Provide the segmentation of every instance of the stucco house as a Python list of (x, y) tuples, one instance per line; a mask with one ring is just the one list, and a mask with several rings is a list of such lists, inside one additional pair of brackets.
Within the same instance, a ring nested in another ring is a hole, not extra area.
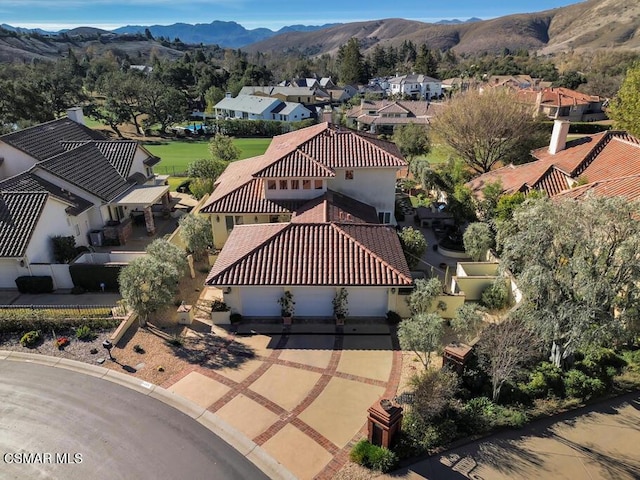
[(286, 102), (276, 98), (252, 95), (239, 95), (237, 98), (227, 97), (223, 99), (214, 106), (215, 116), (234, 119), (257, 120), (265, 120), (269, 121), (274, 120), (289, 122), (294, 122), (310, 118), (312, 116), (312, 112), (301, 104), (294, 102)]
[(533, 115), (543, 115), (550, 119), (557, 120), (563, 120), (580, 122), (587, 121), (595, 121), (607, 119), (606, 113), (602, 109), (606, 99), (595, 95), (590, 95), (566, 88), (556, 87), (550, 87), (541, 89), (527, 89), (521, 90), (516, 93), (518, 100), (523, 103), (531, 105), (533, 110)]
[(367, 130), (372, 133), (392, 134), (396, 126), (411, 123), (428, 125), (430, 121), (442, 108), (446, 108), (445, 103), (435, 103), (424, 101), (400, 101), (382, 100), (376, 101), (363, 99), (358, 106), (353, 107), (346, 114), (348, 125), (359, 130)]
[(622, 131), (609, 131), (587, 136), (567, 142), (569, 122), (556, 120), (549, 147), (544, 147), (533, 151), (532, 155), (538, 160), (520, 165), (508, 165), (488, 172), (473, 179), (467, 184), (476, 197), (481, 197), (483, 188), (490, 183), (500, 182), (505, 193), (521, 192), (525, 193), (535, 190), (541, 190), (551, 197), (560, 195), (578, 198), (590, 191), (595, 194), (613, 196), (624, 196), (630, 199), (637, 198), (640, 190), (637, 179), (640, 174), (640, 140)]
[(206, 281), (207, 285), (222, 289), (225, 301), (233, 310), (246, 316), (280, 316), (278, 300), (287, 290), (294, 296), (296, 316), (326, 317), (332, 315), (332, 300), (340, 288), (347, 289), (350, 316), (382, 316), (397, 307), (399, 288), (411, 286), (412, 280), (394, 227), (395, 179), (397, 171), (407, 165), (395, 145), (365, 134), (325, 123), (275, 137), (263, 156), (232, 163), (219, 179), (213, 193), (200, 212), (211, 217), (215, 246), (222, 249)]
[(415, 99), (420, 99), (429, 100), (433, 98), (438, 98), (442, 93), (442, 81), (422, 74), (411, 74), (409, 75), (398, 75), (388, 80), (389, 92), (392, 95), (406, 95)]
[(63, 118), (0, 136), (0, 259), (0, 288), (15, 288), (14, 280), (17, 276), (34, 274), (35, 264), (45, 265), (53, 263), (51, 236), (74, 236), (77, 246), (110, 241), (125, 244), (131, 234), (133, 218), (137, 215), (143, 220), (149, 233), (156, 233), (152, 207), (157, 204), (168, 208), (170, 203), (169, 190), (165, 176), (155, 176), (152, 168), (160, 160), (135, 142), (124, 140), (110, 140), (84, 125), (81, 109), (70, 109), (68, 118)]
[(245, 86), (239, 92), (238, 97), (248, 95), (275, 98), (285, 102), (295, 102), (307, 105), (312, 105), (324, 102), (328, 100), (328, 94), (317, 85), (312, 87), (304, 86), (305, 87), (287, 86)]

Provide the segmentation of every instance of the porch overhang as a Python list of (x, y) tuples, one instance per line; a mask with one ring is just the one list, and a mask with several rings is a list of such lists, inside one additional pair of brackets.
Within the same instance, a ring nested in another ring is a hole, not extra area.
[(114, 205), (132, 207), (148, 207), (160, 202), (163, 196), (165, 196), (170, 190), (170, 186), (166, 185), (138, 185), (110, 203)]

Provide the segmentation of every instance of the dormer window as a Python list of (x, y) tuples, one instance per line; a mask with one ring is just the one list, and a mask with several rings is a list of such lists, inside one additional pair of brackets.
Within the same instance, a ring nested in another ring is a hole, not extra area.
[(282, 190), (287, 190), (288, 188), (288, 181), (286, 180), (280, 180), (279, 183), (279, 189)]
[(354, 178), (354, 171), (352, 170), (345, 170), (345, 180), (353, 180)]
[(303, 179), (305, 180), (302, 180), (302, 184), (303, 190), (310, 190), (311, 188), (311, 180), (307, 179)]
[(295, 179), (293, 180), (291, 180), (291, 189), (294, 190), (298, 190), (300, 187), (299, 180)]
[(270, 190), (276, 190), (276, 181), (274, 180), (268, 180), (267, 183), (267, 189)]
[(321, 190), (323, 187), (323, 181), (321, 180), (315, 180), (314, 183), (314, 188), (317, 190)]

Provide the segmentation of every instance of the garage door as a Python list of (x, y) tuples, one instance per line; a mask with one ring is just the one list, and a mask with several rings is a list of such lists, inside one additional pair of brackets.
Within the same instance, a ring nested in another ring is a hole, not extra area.
[(372, 316), (377, 317), (385, 316), (388, 310), (387, 288), (350, 288), (348, 291), (348, 304), (349, 316), (354, 317)]
[(265, 317), (276, 317), (281, 315), (280, 305), (277, 303), (284, 291), (282, 287), (252, 287), (251, 289), (243, 288), (240, 293), (242, 305), (242, 315), (246, 316)]
[(291, 289), (295, 303), (295, 317), (333, 317), (333, 309), (332, 302), (335, 296), (336, 289), (332, 287), (300, 287)]

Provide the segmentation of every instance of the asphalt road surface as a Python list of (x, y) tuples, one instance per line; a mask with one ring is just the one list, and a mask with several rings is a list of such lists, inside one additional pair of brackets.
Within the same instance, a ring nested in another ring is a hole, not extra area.
[(190, 480), (263, 479), (268, 478), (253, 464), (213, 433), (188, 416), (159, 401), (111, 382), (63, 369), (21, 362), (0, 361), (0, 479), (127, 480)]

